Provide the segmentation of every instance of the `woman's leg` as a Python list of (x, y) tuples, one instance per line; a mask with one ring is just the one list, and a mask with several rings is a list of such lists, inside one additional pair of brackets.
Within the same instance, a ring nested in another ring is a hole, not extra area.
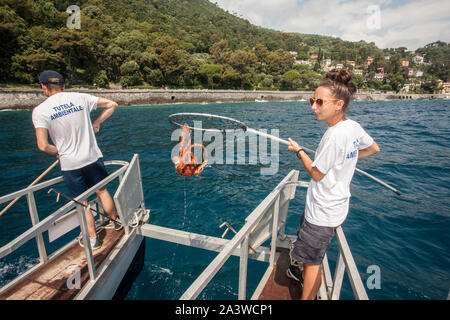
[(303, 276), (303, 287), (301, 299), (304, 300), (314, 300), (318, 292), (321, 282), (321, 265), (312, 265), (304, 263)]

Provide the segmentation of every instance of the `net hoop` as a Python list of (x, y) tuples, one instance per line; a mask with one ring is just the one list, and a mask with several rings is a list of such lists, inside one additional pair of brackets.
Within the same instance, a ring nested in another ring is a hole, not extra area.
[[(248, 127), (247, 125), (240, 121), (235, 119), (223, 116), (216, 115), (204, 113), (177, 113), (169, 115), (169, 122), (174, 125), (179, 127), (183, 127), (187, 123), (181, 123), (174, 120), (174, 118), (179, 117), (187, 116), (198, 117), (199, 122), (204, 118), (210, 118), (224, 120), (233, 123), (236, 128), (236, 126), (245, 131), (247, 131)], [(187, 125), (189, 129), (198, 131), (222, 133), (230, 129), (204, 128), (194, 127)]]

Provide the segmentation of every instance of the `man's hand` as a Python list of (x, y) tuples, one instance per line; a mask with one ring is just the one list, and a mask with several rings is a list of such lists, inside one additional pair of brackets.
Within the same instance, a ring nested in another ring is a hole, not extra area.
[(98, 133), (100, 130), (100, 124), (96, 123), (94, 123), (93, 126), (94, 133)]

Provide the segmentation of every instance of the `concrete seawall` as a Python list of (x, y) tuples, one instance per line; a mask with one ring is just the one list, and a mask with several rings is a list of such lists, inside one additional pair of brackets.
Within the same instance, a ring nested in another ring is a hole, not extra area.
[[(66, 92), (81, 92), (103, 97), (116, 101), (120, 106), (137, 105), (150, 105), (180, 103), (203, 103), (226, 102), (244, 102), (267, 101), (293, 101), (306, 100), (313, 96), (313, 92), (309, 91), (252, 91), (230, 90), (170, 90), (124, 89), (120, 90), (106, 89), (105, 90), (99, 89), (95, 90), (85, 89), (67, 89)], [(30, 110), (45, 100), (46, 98), (40, 89), (0, 89), (0, 109)], [(432, 94), (373, 94), (359, 93), (355, 95), (355, 100), (394, 100), (407, 99), (412, 100), (435, 99), (449, 99), (450, 95)]]

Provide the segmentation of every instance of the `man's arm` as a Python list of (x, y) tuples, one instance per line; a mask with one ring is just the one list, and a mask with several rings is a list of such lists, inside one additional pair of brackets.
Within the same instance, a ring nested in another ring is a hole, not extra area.
[(367, 148), (358, 151), (358, 159), (362, 159), (370, 156), (379, 152), (380, 152), (380, 149), (376, 142), (374, 141), (372, 145)]
[(58, 153), (58, 149), (53, 145), (49, 144), (48, 139), (48, 133), (47, 129), (43, 128), (36, 128), (36, 133), (37, 145), (39, 149), (40, 150), (47, 153), (51, 155), (57, 155)]
[(103, 109), (101, 113), (98, 117), (94, 122), (93, 124), (94, 132), (97, 133), (100, 129), (100, 125), (113, 114), (118, 105), (117, 103), (111, 100), (105, 98), (99, 97), (97, 103), (97, 107)]

